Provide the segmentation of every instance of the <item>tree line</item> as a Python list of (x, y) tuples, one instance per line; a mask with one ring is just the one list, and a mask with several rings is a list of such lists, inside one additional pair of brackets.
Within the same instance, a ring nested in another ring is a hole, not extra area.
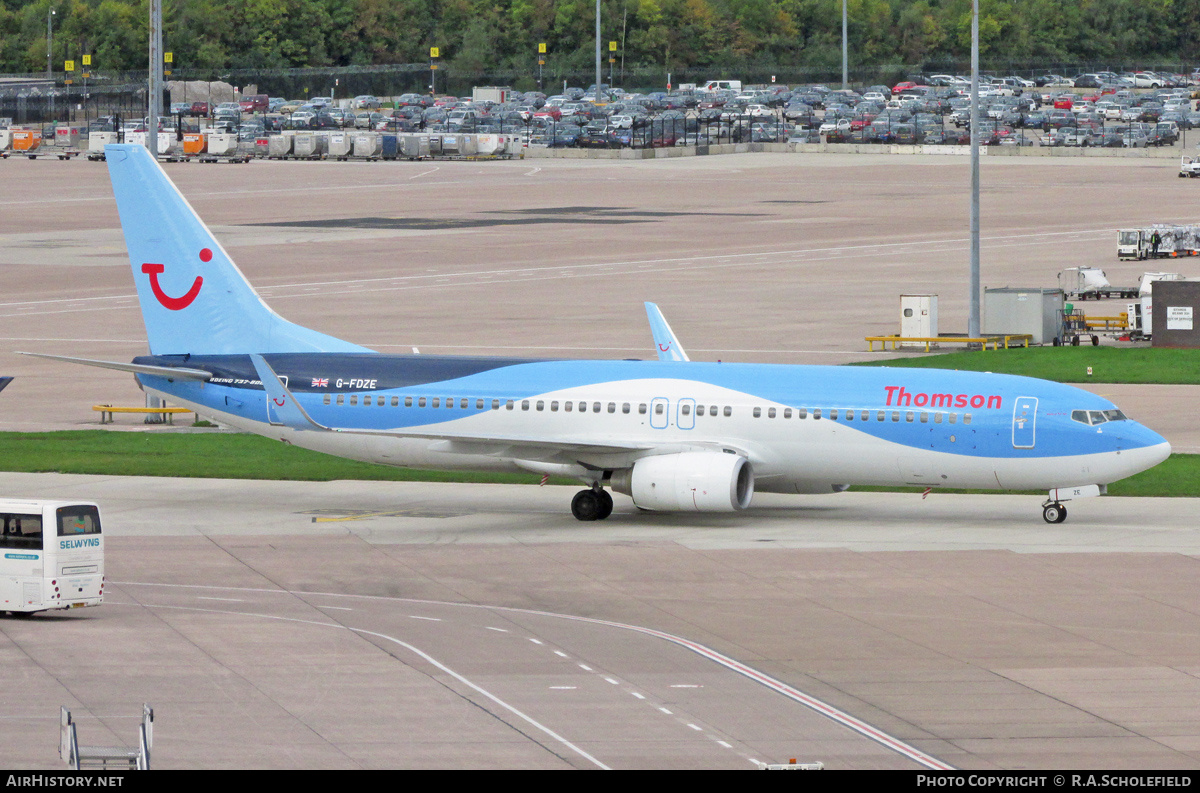
[[(560, 71), (586, 72), (594, 62), (595, 0), (164, 0), (164, 48), (173, 53), (175, 67), (191, 74), (224, 70), (362, 66), (427, 62), (431, 47), (438, 47), (443, 68), (471, 72), (536, 70), (538, 43), (546, 43), (546, 59)], [(682, 71), (709, 68), (736, 75), (739, 69), (804, 68), (840, 73), (842, 4), (837, 0), (601, 0), (604, 71), (608, 73), (608, 41), (616, 41), (620, 69)], [(981, 58), (989, 64), (1095, 63), (1120, 68), (1191, 61), (1200, 45), (1200, 0), (980, 0)], [(53, 8), (53, 69), (61, 73), (63, 61), (90, 54), (96, 71), (146, 69), (148, 2), (143, 0), (0, 0), (0, 73), (38, 73), (47, 69), (46, 26)], [(904, 64), (913, 68), (964, 63), (970, 54), (971, 0), (848, 0), (850, 55), (852, 65)]]

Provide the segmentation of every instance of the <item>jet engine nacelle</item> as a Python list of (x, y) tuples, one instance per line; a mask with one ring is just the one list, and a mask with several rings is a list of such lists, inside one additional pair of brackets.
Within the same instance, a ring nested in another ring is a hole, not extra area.
[(613, 490), (631, 496), (636, 506), (645, 510), (664, 511), (727, 512), (745, 509), (751, 504), (754, 488), (753, 468), (745, 457), (719, 452), (685, 452), (645, 457), (636, 461), (632, 468), (615, 472), (611, 481)]

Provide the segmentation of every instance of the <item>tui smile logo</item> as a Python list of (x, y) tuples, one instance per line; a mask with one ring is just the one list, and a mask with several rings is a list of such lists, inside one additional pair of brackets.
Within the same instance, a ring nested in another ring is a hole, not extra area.
[[(165, 269), (164, 265), (156, 263), (144, 263), (141, 268), (143, 273), (148, 274), (152, 292), (161, 305), (172, 311), (179, 311), (189, 306), (199, 294), (203, 283), (203, 279), (200, 275), (196, 277), (190, 289), (182, 297), (172, 297), (165, 292), (159, 282), (159, 274), (163, 273)], [(213, 255), (211, 249), (203, 248), (200, 252), (199, 257), (201, 261), (206, 263), (212, 260)]]

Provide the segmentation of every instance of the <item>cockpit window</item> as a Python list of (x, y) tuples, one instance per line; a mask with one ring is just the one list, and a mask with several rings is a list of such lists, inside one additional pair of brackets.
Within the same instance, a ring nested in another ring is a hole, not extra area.
[(1127, 418), (1120, 409), (1102, 410), (1076, 410), (1072, 411), (1071, 416), (1072, 420), (1082, 423), (1094, 426), (1110, 421), (1117, 421), (1126, 420)]

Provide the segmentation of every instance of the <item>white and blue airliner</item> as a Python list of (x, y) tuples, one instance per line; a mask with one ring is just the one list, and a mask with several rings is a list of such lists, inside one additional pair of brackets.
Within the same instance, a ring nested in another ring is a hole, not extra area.
[(45, 356), (132, 372), (145, 390), (231, 426), (320, 452), (392, 466), (489, 471), (523, 471), (576, 478), (587, 486), (572, 499), (572, 514), (580, 520), (606, 519), (614, 507), (609, 490), (631, 497), (634, 505), (648, 511), (732, 512), (748, 508), (756, 491), (797, 494), (839, 492), (853, 485), (1048, 491), (1042, 517), (1051, 524), (1066, 519), (1066, 500), (1104, 494), (1107, 485), (1166, 460), (1171, 448), (1163, 437), (1127, 417), (1107, 399), (1070, 386), (1026, 377), (940, 370), (691, 362), (655, 306), (647, 304), (659, 360), (560, 360), (382, 354), (287, 321), (269, 308), (147, 150), (138, 145), (108, 145), (106, 156), (152, 354), (123, 363)]

